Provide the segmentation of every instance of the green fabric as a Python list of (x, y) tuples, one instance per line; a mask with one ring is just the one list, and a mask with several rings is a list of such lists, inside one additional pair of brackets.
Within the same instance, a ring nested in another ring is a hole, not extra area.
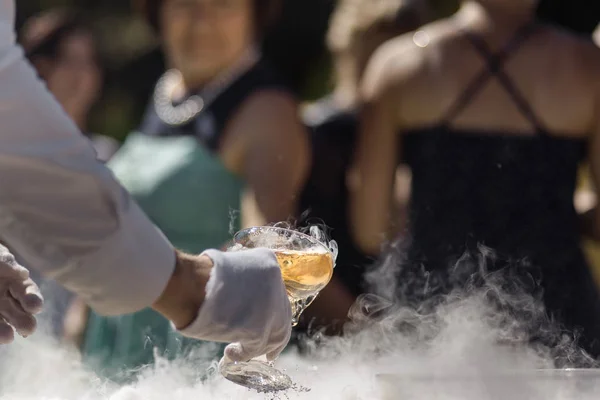
[[(240, 197), (244, 182), (225, 168), (220, 159), (201, 146), (193, 136), (157, 137), (133, 133), (109, 164), (116, 177), (131, 194), (146, 213), (177, 248), (190, 253), (199, 253), (208, 248), (221, 248), (231, 237), (231, 232), (239, 228), (237, 214), (240, 208)], [(153, 362), (155, 346), (159, 355), (171, 358), (185, 351), (192, 345), (197, 346), (203, 343), (184, 338), (175, 332), (168, 321), (150, 308), (134, 314), (116, 317), (102, 317), (92, 312), (89, 318), (83, 349), (84, 356), (88, 362), (106, 375), (115, 378), (119, 372), (140, 367)]]

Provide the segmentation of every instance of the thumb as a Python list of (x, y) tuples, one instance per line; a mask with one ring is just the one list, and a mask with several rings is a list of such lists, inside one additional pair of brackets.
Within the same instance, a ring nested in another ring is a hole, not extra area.
[(237, 343), (232, 343), (227, 346), (224, 351), (224, 355), (232, 361), (235, 362), (245, 362), (251, 360), (255, 356), (254, 352), (249, 349), (244, 347), (240, 342), (235, 342)]

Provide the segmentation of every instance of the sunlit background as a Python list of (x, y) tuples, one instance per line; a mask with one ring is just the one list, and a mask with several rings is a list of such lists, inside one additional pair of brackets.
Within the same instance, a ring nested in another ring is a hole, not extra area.
[[(138, 122), (156, 80), (164, 70), (162, 57), (152, 32), (135, 11), (134, 0), (27, 0), (19, 2), (17, 21), (19, 28), (27, 18), (43, 10), (59, 6), (73, 7), (82, 11), (99, 35), (104, 62), (108, 73), (102, 100), (96, 108), (91, 124), (91, 130), (122, 139)], [(314, 99), (326, 92), (331, 85), (328, 80), (330, 65), (324, 42), (329, 16), (335, 5), (335, 0), (285, 0), (282, 20), (266, 39), (265, 52), (274, 64), (284, 73), (304, 100)], [(589, 35), (595, 28), (600, 15), (600, 3), (593, 0), (543, 0), (540, 9), (540, 14), (573, 30)], [(442, 17), (451, 13), (457, 8), (457, 0), (429, 0), (437, 16)]]

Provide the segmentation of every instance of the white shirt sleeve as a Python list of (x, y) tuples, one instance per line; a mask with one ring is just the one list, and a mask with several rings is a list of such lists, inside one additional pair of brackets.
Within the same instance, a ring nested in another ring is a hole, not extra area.
[(18, 254), (27, 267), (38, 270), (80, 296), (99, 313), (111, 315), (133, 312), (151, 305), (163, 291), (174, 269), (175, 251), (159, 230), (152, 224), (104, 165), (97, 160), (91, 143), (78, 130), (36, 75), (32, 67), (24, 58), (22, 49), (14, 44), (3, 42), (7, 39), (0, 26), (0, 55), (0, 238)]

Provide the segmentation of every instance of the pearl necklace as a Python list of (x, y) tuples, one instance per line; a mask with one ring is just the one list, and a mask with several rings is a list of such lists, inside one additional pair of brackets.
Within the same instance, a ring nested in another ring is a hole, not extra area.
[(183, 79), (181, 74), (178, 70), (174, 69), (167, 70), (159, 80), (156, 85), (153, 98), (154, 103), (154, 107), (159, 118), (165, 123), (172, 126), (178, 126), (186, 124), (193, 119), (213, 101), (228, 87), (239, 77), (257, 63), (260, 58), (260, 54), (255, 47), (252, 47), (244, 53), (237, 63), (206, 85), (204, 89), (198, 94), (193, 95), (189, 97), (182, 103), (175, 106), (173, 99), (173, 93), (183, 85)]

